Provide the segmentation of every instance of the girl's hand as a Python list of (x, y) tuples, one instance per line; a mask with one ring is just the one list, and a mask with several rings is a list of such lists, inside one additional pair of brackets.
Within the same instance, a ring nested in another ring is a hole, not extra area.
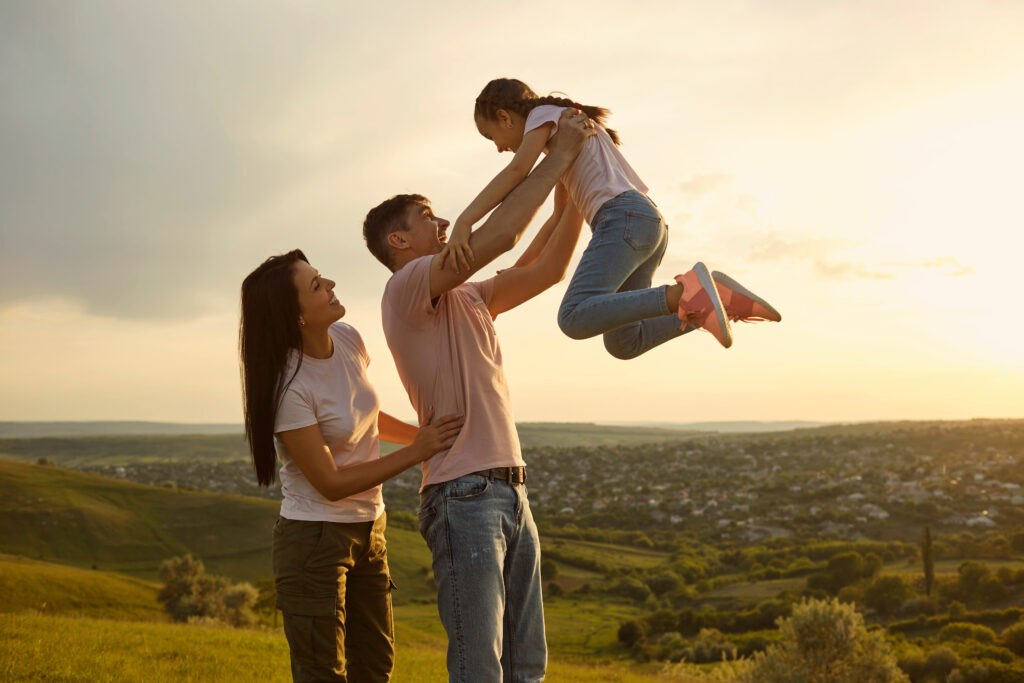
[(456, 273), (470, 269), (475, 257), (469, 245), (469, 239), (471, 232), (471, 225), (457, 219), (445, 245), (440, 253), (440, 267), (445, 269), (447, 260), (449, 269)]
[(450, 415), (433, 420), (433, 409), (431, 409), (426, 418), (427, 423), (420, 427), (411, 446), (419, 449), (425, 460), (439, 452), (450, 448), (456, 439), (464, 423), (464, 418), (457, 415)]

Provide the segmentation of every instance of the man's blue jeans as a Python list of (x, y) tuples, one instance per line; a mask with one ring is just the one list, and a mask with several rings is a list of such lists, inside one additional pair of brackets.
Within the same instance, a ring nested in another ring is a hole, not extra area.
[(668, 230), (663, 218), (651, 200), (634, 189), (606, 201), (600, 208), (591, 224), (593, 235), (569, 284), (558, 313), (558, 325), (572, 339), (583, 339), (603, 334), (605, 347), (612, 356), (622, 359), (634, 358), (656, 346), (690, 331), (692, 326), (680, 331), (681, 322), (676, 313), (668, 310), (665, 299), (665, 286), (651, 288), (652, 278), (667, 248)]
[(514, 485), (477, 475), (467, 475), (426, 489), (421, 496), (419, 528), (432, 552), (440, 618), (448, 636), (447, 666), (451, 683), (495, 683), (501, 681), (521, 683), (543, 681), (547, 658), (543, 612), (539, 538), (528, 502), (525, 484)]

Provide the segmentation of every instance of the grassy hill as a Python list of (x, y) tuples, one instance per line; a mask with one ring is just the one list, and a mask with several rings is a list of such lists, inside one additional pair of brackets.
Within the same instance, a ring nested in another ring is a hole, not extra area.
[[(168, 558), (189, 553), (203, 560), (208, 571), (240, 581), (255, 581), (271, 576), (271, 530), (279, 509), (278, 502), (238, 496), (155, 487), (56, 468), (0, 460), (0, 552), (78, 567), (120, 573), (151, 581), (157, 579), (159, 565)], [(396, 519), (387, 530), (392, 575), (399, 589), (394, 596), (396, 604), (414, 601), (434, 602), (429, 575), (431, 560), (428, 548), (411, 523)], [(650, 566), (668, 557), (665, 553), (561, 539), (554, 542), (562, 552), (581, 557), (601, 556), (610, 567)], [(567, 590), (598, 576), (565, 565), (560, 581)]]
[(48, 615), (57, 614), (139, 621), (167, 621), (167, 616), (157, 601), (158, 585), (130, 577), (36, 561), (22, 557), (0, 554), (0, 612), (19, 613), (29, 610)]

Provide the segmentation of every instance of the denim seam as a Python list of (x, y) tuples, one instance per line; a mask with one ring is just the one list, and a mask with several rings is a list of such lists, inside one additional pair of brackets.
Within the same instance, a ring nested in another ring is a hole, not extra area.
[(444, 507), (444, 529), (449, 567), (449, 581), (451, 585), (451, 589), (453, 604), (453, 613), (455, 625), (459, 672), (459, 680), (466, 680), (466, 658), (463, 649), (465, 640), (462, 615), (459, 600), (459, 594), (457, 576), (455, 569), (456, 565), (452, 552), (451, 524), (448, 514), (448, 499), (442, 494), (442, 500)]

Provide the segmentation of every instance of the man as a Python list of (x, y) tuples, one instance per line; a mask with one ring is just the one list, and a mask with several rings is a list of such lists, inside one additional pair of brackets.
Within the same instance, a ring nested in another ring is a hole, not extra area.
[(523, 303), (563, 278), (583, 221), (561, 188), (556, 194), (555, 211), (519, 263), (488, 280), (466, 283), (472, 274), (514, 246), (543, 201), (595, 129), (584, 114), (571, 109), (564, 114), (549, 145), (549, 154), (469, 238), (474, 260), (457, 273), (440, 267), (439, 259), (449, 222), (435, 215), (428, 200), (420, 195), (398, 195), (369, 211), (363, 228), (369, 250), (394, 273), (386, 287), (381, 306), (384, 330), (402, 381), (421, 421), (429, 414), (462, 414), (466, 422), (454, 446), (424, 463), (419, 527), (432, 552), (439, 613), (449, 639), (447, 662), (450, 681), (485, 683), (495, 681), (542, 681), (547, 667), (541, 589), (539, 540), (526, 495), (526, 477), (492, 318)]

